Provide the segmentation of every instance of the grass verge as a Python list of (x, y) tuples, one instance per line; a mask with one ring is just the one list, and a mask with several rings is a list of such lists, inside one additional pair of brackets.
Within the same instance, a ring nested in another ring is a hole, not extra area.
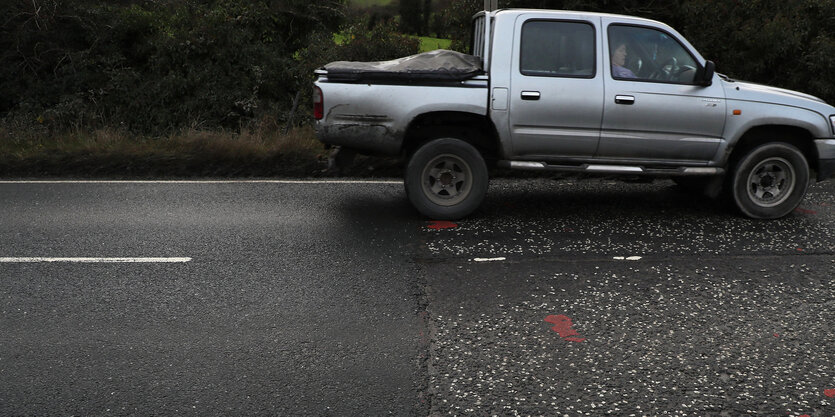
[(417, 37), (420, 41), (420, 52), (427, 52), (439, 49), (450, 49), (452, 41), (449, 39), (436, 38), (428, 37)]
[[(89, 132), (78, 131), (59, 134), (13, 134), (0, 130), (0, 177), (11, 178), (47, 177), (168, 178), (199, 177), (320, 177), (332, 175), (326, 171), (328, 152), (315, 138), (311, 127), (296, 128), (285, 134), (269, 130), (235, 132), (188, 130), (162, 138), (140, 137), (117, 129), (102, 129)], [(352, 168), (341, 174), (360, 177), (400, 176), (402, 169), (398, 161), (381, 158), (359, 157)]]

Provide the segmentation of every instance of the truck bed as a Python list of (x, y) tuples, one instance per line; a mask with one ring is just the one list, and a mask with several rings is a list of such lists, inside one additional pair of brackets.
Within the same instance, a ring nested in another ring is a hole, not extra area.
[(462, 112), (486, 116), (488, 107), (488, 76), (478, 75), (459, 80), (445, 79), (441, 77), (393, 77), (372, 81), (345, 80), (344, 74), (335, 75), (329, 70), (318, 70), (315, 84), (322, 92), (324, 105), (324, 117), (315, 124), (318, 139), (325, 144), (353, 149), (362, 153), (395, 156), (400, 154), (407, 129), (418, 116), (448, 112)]

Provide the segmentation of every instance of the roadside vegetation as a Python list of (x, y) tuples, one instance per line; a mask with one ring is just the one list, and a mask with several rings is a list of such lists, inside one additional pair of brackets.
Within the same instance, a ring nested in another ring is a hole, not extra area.
[[(0, 177), (51, 177), (66, 176), (75, 177), (142, 178), (170, 177), (178, 178), (214, 176), (257, 177), (319, 177), (333, 175), (328, 170), (328, 153), (317, 140), (310, 126), (302, 126), (286, 131), (274, 126), (264, 125), (253, 130), (245, 129), (240, 131), (187, 129), (161, 137), (153, 137), (111, 128), (77, 131), (46, 135), (12, 136), (0, 142)], [(397, 160), (382, 158), (358, 157), (353, 167), (341, 174), (356, 177), (387, 177), (400, 175), (402, 168)]]
[[(371, 61), (391, 59), (438, 48), (466, 51), (470, 37), (470, 17), (484, 5), (482, 0), (130, 0), (111, 2), (89, 0), (27, 0), (0, 3), (0, 112), (0, 176), (74, 175), (141, 176), (239, 175), (250, 176), (322, 176), (328, 153), (314, 140), (311, 126), (311, 86), (313, 69), (335, 60)], [(631, 14), (665, 21), (678, 29), (724, 73), (737, 78), (805, 91), (835, 103), (835, 84), (827, 74), (835, 73), (835, 9), (825, 0), (723, 2), (718, 0), (683, 0), (659, 3), (631, 0), (616, 2), (589, 0), (501, 0), (501, 7), (535, 7)], [(391, 162), (362, 159), (357, 175), (385, 175)]]
[(349, 0), (348, 5), (353, 7), (360, 8), (366, 8), (378, 6), (387, 6), (391, 4), (394, 0)]

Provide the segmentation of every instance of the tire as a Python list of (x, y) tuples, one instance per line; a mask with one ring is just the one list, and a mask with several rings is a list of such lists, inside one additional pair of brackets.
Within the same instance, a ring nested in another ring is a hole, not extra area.
[(736, 165), (731, 180), (731, 193), (736, 207), (746, 216), (757, 219), (774, 219), (782, 217), (790, 213), (799, 206), (805, 196), (810, 179), (810, 171), (808, 163), (803, 153), (794, 146), (787, 143), (774, 142), (761, 145), (747, 152)]
[(426, 143), (415, 152), (410, 159), (406, 169), (405, 184), (406, 193), (413, 206), (426, 217), (437, 220), (453, 220), (465, 217), (477, 209), (485, 197), (489, 181), (486, 163), (480, 153), (471, 145), (461, 140), (452, 138), (440, 138)]

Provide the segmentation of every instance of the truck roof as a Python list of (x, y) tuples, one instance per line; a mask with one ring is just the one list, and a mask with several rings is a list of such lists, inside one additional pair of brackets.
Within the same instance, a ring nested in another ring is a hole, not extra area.
[[(625, 23), (629, 23), (637, 25), (644, 25), (659, 28), (672, 34), (688, 48), (693, 53), (698, 61), (703, 64), (705, 60), (693, 46), (688, 42), (686, 38), (670, 26), (660, 21), (627, 15), (579, 11), (522, 8), (514, 9), (500, 9), (490, 12), (486, 11), (482, 11), (474, 15), (474, 19), (483, 16), (489, 16), (491, 20), (512, 20), (516, 17), (524, 14), (551, 15), (556, 19), (573, 17), (580, 18), (611, 18)], [(485, 68), (489, 67), (489, 64), (485, 58)]]
[(528, 13), (547, 14), (552, 14), (556, 16), (573, 16), (596, 17), (611, 17), (621, 19), (636, 21), (641, 21), (647, 23), (669, 27), (667, 24), (656, 20), (627, 15), (593, 12), (564, 10), (544, 9), (517, 8), (509, 8), (505, 9), (500, 9), (490, 12), (483, 11), (476, 14), (477, 16), (483, 13), (489, 13), (494, 16), (500, 14), (504, 15), (508, 14), (519, 15)]

